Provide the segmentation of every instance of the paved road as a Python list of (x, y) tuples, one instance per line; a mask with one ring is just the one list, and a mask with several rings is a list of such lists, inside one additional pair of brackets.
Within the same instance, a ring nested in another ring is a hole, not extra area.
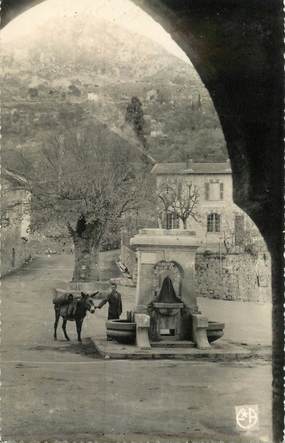
[[(3, 280), (1, 289), (3, 322), (2, 335), (2, 438), (8, 440), (55, 440), (111, 442), (129, 441), (144, 442), (185, 442), (192, 437), (196, 441), (204, 435), (204, 441), (219, 440), (232, 443), (240, 435), (236, 428), (234, 406), (246, 404), (258, 404), (260, 413), (260, 428), (254, 434), (261, 441), (270, 442), (271, 376), (271, 365), (265, 362), (227, 363), (155, 361), (104, 361), (95, 355), (87, 337), (93, 335), (96, 325), (96, 316), (106, 315), (103, 310), (87, 318), (83, 330), (84, 344), (77, 344), (74, 324), (69, 324), (70, 335), (74, 339), (69, 344), (62, 339), (55, 343), (52, 336), (53, 326), (52, 288), (70, 279), (72, 271), (72, 258), (63, 256), (40, 257), (23, 269)], [(242, 435), (242, 441), (252, 441), (253, 435)]]

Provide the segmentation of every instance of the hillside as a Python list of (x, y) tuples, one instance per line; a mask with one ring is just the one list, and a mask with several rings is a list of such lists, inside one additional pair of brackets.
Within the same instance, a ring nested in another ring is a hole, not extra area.
[(151, 155), (158, 161), (171, 161), (184, 160), (187, 155), (202, 161), (206, 159), (219, 160), (225, 158), (225, 143), (218, 119), (208, 94), (192, 66), (179, 59), (151, 40), (128, 31), (112, 23), (101, 20), (91, 20), (83, 17), (75, 29), (65, 20), (59, 17), (56, 22), (47, 24), (38, 30), (37, 37), (33, 35), (13, 46), (4, 45), (1, 57), (2, 65), (2, 116), (3, 158), (12, 158), (11, 151), (23, 150), (35, 156), (43, 143), (47, 143), (51, 134), (68, 132), (70, 128), (81, 128), (87, 125), (104, 126), (106, 134), (106, 143), (127, 143), (121, 132), (127, 105), (132, 96), (137, 96), (143, 104), (146, 137)]

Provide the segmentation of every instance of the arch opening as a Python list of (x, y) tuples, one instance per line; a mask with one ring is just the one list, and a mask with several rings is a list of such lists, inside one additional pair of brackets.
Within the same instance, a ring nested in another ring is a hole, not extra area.
[[(279, 267), (278, 263), (280, 250), (279, 229), (279, 212), (274, 209), (274, 203), (276, 206), (276, 201), (280, 203), (281, 208), (282, 195), (277, 190), (279, 185), (278, 180), (281, 176), (279, 168), (282, 162), (280, 157), (280, 163), (276, 167), (277, 162), (269, 162), (265, 160), (263, 164), (269, 164), (272, 166), (271, 175), (275, 177), (271, 186), (270, 178), (263, 181), (264, 174), (263, 170), (259, 179), (256, 178), (256, 173), (252, 165), (255, 160), (255, 153), (248, 156), (244, 153), (249, 149), (247, 145), (254, 139), (247, 138), (246, 142), (237, 123), (237, 130), (232, 136), (232, 129), (228, 123), (221, 117), (227, 140), (231, 139), (230, 156), (233, 161), (234, 173), (234, 179), (235, 199), (253, 218), (256, 222), (270, 247), (271, 253), (275, 254), (275, 266)], [(217, 82), (212, 95), (218, 91), (224, 91), (222, 84), (223, 76)], [(189, 42), (182, 37), (183, 31), (177, 37), (185, 48), (189, 51)], [(279, 307), (278, 309), (279, 321), (282, 314), (282, 307), (280, 303), (281, 297), (276, 297), (275, 302)], [(244, 127), (244, 132), (255, 134), (257, 133), (254, 123), (252, 123), (252, 129)], [(232, 110), (231, 106), (225, 107), (217, 105), (218, 113), (222, 116), (224, 109)], [(262, 182), (270, 185), (266, 192), (267, 197), (265, 199), (263, 191), (265, 187)], [(275, 279), (280, 277), (281, 282), (280, 273), (275, 269), (274, 273)], [(258, 183), (262, 184), (261, 191), (256, 192), (256, 188)], [(260, 141), (263, 133), (262, 130), (263, 121), (260, 125)], [(270, 147), (270, 135), (265, 142)], [(199, 63), (198, 50), (195, 62)], [(202, 78), (207, 78), (207, 68), (205, 74)], [(269, 222), (271, 215), (272, 213), (272, 224)], [(239, 186), (243, 181), (246, 186)], [(271, 231), (268, 228), (268, 224), (272, 226)], [(277, 282), (277, 290), (281, 284)], [(142, 5), (146, 2), (137, 1)], [(262, 141), (260, 146), (266, 146)], [(268, 63), (268, 64), (272, 70), (272, 64)], [(231, 103), (231, 97), (227, 98)], [(252, 178), (253, 174), (255, 176), (254, 181)], [(256, 156), (259, 157), (256, 149)], [(162, 18), (165, 13), (161, 13)], [(270, 103), (266, 108), (270, 108)], [(198, 71), (202, 72), (199, 67)], [(282, 93), (278, 95), (282, 97)], [(267, 212), (268, 216), (264, 216)], [(282, 293), (282, 289), (278, 292)], [(233, 151), (236, 147), (236, 152)], [(275, 82), (268, 82), (272, 84)], [(276, 220), (274, 222), (274, 215)], [(244, 95), (247, 95), (245, 91)]]

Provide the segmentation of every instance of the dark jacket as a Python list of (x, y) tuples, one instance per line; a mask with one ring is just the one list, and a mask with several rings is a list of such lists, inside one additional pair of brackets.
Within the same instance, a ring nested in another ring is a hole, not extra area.
[(98, 308), (100, 308), (106, 304), (107, 302), (109, 303), (108, 314), (108, 319), (119, 319), (120, 316), (122, 312), (122, 304), (121, 295), (120, 293), (116, 291), (112, 291), (106, 298), (102, 300), (98, 306)]

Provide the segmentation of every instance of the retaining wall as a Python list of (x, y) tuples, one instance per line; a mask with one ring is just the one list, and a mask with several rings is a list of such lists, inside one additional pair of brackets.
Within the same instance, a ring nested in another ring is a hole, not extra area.
[(196, 256), (196, 285), (197, 295), (215, 299), (263, 302), (267, 302), (271, 301), (271, 264), (269, 254), (261, 254), (256, 257), (246, 253), (238, 254), (221, 254), (212, 253), (207, 255), (199, 253)]
[(29, 242), (24, 240), (20, 236), (20, 226), (14, 226), (7, 229), (3, 230), (1, 236), (1, 250), (0, 252), (1, 256), (0, 267), (1, 277), (2, 277), (14, 271), (23, 265), (26, 261), (30, 259), (31, 253), (29, 246)]
[[(196, 292), (198, 296), (214, 299), (259, 302), (271, 302), (271, 263), (269, 253), (261, 253), (256, 256), (246, 253), (221, 254), (215, 253), (197, 253), (195, 265), (196, 273)], [(122, 244), (121, 251), (121, 260), (127, 267), (132, 276), (136, 281), (137, 273), (137, 266), (136, 253), (128, 246)]]

